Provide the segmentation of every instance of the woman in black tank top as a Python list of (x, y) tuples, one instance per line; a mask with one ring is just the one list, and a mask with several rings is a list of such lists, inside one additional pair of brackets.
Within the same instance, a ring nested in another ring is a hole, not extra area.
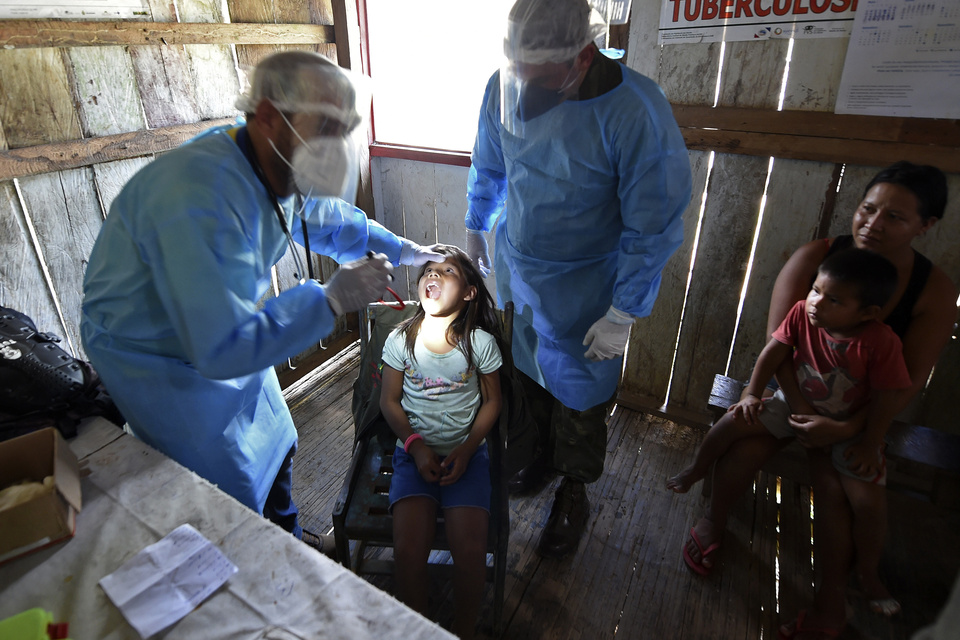
[[(868, 185), (852, 221), (852, 235), (835, 238), (825, 252), (819, 247), (820, 261), (828, 254), (854, 246), (874, 251), (889, 259), (898, 269), (900, 284), (897, 294), (888, 306), (884, 320), (901, 338), (913, 387), (901, 396), (898, 410), (902, 410), (923, 386), (940, 352), (950, 336), (956, 311), (956, 290), (945, 273), (912, 247), (913, 240), (929, 231), (943, 214), (946, 203), (946, 179), (937, 168), (898, 163), (880, 172)], [(807, 612), (803, 626), (840, 630), (845, 623), (845, 589), (853, 562), (853, 507), (841, 484), (839, 474), (815, 448), (869, 431), (870, 427), (862, 415), (845, 423), (828, 421), (819, 416), (801, 417), (792, 422), (802, 443), (810, 447), (811, 475), (818, 508), (815, 523), (815, 557), (822, 570), (814, 610)], [(900, 605), (885, 588), (876, 572), (883, 546), (885, 509), (878, 520), (879, 529), (866, 534), (858, 529), (856, 544), (858, 554), (856, 568), (860, 584), (874, 612), (886, 615), (898, 614)], [(791, 637), (797, 634), (799, 620), (781, 627), (781, 637)], [(871, 433), (881, 443), (883, 434)], [(806, 258), (815, 258), (818, 252), (813, 250)]]
[[(883, 318), (901, 338), (913, 386), (903, 397), (900, 411), (923, 386), (942, 349), (951, 336), (956, 310), (957, 290), (945, 273), (911, 247), (913, 240), (927, 232), (943, 214), (946, 203), (946, 178), (937, 168), (901, 162), (879, 172), (867, 186), (852, 221), (851, 235), (813, 241), (799, 248), (781, 270), (771, 297), (767, 335), (771, 334), (795, 302), (805, 298), (820, 263), (831, 253), (854, 246), (877, 252), (891, 261), (898, 269), (900, 285)], [(856, 436), (866, 428), (865, 415), (859, 415), (844, 423), (820, 416), (796, 416), (791, 419), (799, 440), (811, 453), (811, 475), (817, 502), (815, 541), (816, 562), (821, 573), (813, 610), (806, 611), (802, 626), (806, 630), (840, 631), (845, 625), (845, 592), (853, 559), (852, 510), (837, 473), (827, 456), (815, 454), (824, 447)], [(704, 517), (697, 522), (685, 547), (692, 559), (709, 569), (718, 554), (702, 559), (701, 550), (721, 542), (729, 509), (744, 491), (750, 487), (757, 470), (784, 445), (772, 436), (763, 435), (739, 440), (716, 464), (710, 505)], [(889, 614), (899, 607), (880, 581), (874, 568), (871, 575), (861, 575), (861, 584), (876, 612)], [(781, 626), (780, 638), (800, 637), (797, 620)], [(871, 573), (858, 563), (858, 572)]]

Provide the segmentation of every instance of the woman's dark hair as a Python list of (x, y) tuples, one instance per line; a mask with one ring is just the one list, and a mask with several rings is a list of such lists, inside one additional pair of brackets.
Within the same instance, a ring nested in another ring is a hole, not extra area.
[(877, 184), (886, 183), (901, 185), (910, 190), (917, 198), (919, 205), (919, 214), (924, 223), (932, 217), (939, 219), (944, 215), (947, 199), (947, 184), (945, 174), (939, 169), (929, 165), (917, 165), (907, 161), (899, 161), (876, 174), (866, 187), (863, 194), (864, 198), (871, 188)]
[(889, 301), (896, 289), (898, 282), (898, 273), (896, 268), (889, 260), (877, 253), (864, 249), (854, 247), (829, 255), (819, 266), (818, 272), (834, 280), (856, 288), (861, 308), (875, 305), (882, 307)]
[[(447, 329), (446, 338), (448, 343), (460, 349), (464, 354), (470, 369), (474, 368), (472, 341), (470, 337), (474, 329), (482, 329), (496, 337), (499, 343), (499, 324), (494, 302), (483, 282), (483, 278), (477, 266), (463, 250), (451, 245), (434, 245), (433, 250), (445, 256), (447, 261), (453, 260), (457, 264), (460, 273), (467, 286), (476, 288), (476, 294), (465, 306)], [(425, 313), (421, 304), (413, 316), (399, 325), (399, 329), (403, 333), (406, 348), (411, 357), (415, 359), (414, 347)], [(417, 276), (417, 284), (424, 276), (427, 267), (425, 263), (420, 269)]]

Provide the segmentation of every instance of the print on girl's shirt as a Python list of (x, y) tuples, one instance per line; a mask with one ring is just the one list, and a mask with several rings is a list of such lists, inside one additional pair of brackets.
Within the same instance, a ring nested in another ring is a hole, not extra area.
[(425, 378), (421, 372), (414, 370), (412, 362), (405, 361), (405, 374), (412, 382), (413, 386), (419, 390), (423, 390), (426, 396), (437, 396), (447, 392), (456, 390), (466, 385), (472, 376), (472, 371), (461, 371), (456, 375), (456, 379), (448, 381), (442, 378)]

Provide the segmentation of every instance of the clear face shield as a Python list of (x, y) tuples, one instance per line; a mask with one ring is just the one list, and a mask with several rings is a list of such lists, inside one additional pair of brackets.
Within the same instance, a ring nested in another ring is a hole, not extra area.
[(507, 34), (504, 40), (504, 55), (500, 72), (501, 122), (504, 128), (515, 136), (523, 137), (526, 124), (555, 107), (575, 94), (587, 70), (577, 58), (585, 47), (607, 32), (607, 24), (601, 14), (591, 8), (586, 0), (518, 0), (511, 9), (507, 21)]

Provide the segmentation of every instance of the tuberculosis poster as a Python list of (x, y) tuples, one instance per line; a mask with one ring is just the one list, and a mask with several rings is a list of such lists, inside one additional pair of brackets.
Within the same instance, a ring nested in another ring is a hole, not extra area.
[(726, 41), (759, 40), (773, 38), (814, 38), (850, 36), (858, 0), (662, 0), (659, 39), (661, 45), (687, 42), (702, 43)]

